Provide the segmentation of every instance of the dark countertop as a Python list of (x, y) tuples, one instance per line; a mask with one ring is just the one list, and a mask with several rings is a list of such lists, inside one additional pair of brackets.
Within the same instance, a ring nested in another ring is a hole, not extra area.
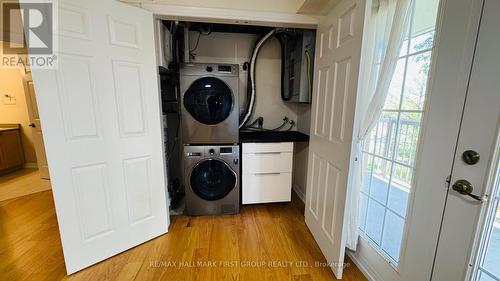
[(239, 136), (240, 143), (260, 143), (283, 142), (309, 142), (309, 136), (303, 133), (296, 131), (240, 131)]

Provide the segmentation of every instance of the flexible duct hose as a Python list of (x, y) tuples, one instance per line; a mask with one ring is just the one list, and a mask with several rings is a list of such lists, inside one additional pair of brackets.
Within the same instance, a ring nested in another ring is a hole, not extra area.
[(251, 116), (253, 112), (255, 101), (256, 91), (255, 74), (256, 64), (256, 60), (263, 44), (268, 40), (275, 34), (281, 32), (285, 32), (289, 30), (282, 28), (278, 28), (272, 30), (265, 35), (259, 40), (254, 49), (252, 55), (250, 63), (249, 73), (250, 80), (249, 78), (250, 90), (250, 97), (245, 114), (243, 118), (240, 122), (239, 127), (240, 129), (247, 123)]

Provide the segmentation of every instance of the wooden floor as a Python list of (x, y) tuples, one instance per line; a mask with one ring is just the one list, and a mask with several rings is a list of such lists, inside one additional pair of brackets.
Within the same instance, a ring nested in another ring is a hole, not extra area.
[[(0, 203), (0, 280), (190, 280), (335, 280), (329, 268), (316, 264), (317, 261), (324, 264), (325, 260), (304, 222), (303, 205), (295, 197), (293, 203), (249, 206), (243, 207), (239, 215), (231, 216), (199, 217), (173, 216), (169, 233), (68, 277), (66, 276), (51, 190)], [(352, 263), (345, 269), (344, 280), (367, 280)]]
[(23, 169), (18, 171), (12, 172), (8, 174), (0, 176), (0, 201), (3, 201), (27, 195), (51, 189), (50, 181), (41, 178), (38, 169)]

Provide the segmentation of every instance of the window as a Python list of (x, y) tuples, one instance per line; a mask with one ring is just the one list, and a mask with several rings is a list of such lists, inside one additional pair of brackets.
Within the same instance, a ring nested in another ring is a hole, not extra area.
[(479, 258), (475, 281), (493, 281), (500, 280), (500, 267), (498, 266), (500, 263), (500, 165), (497, 171), (495, 190), (496, 188), (496, 194), (491, 197), (492, 202), (486, 222), (486, 231), (483, 235), (482, 247), (479, 253)]
[(363, 238), (368, 239), (374, 247), (393, 263), (398, 264), (407, 215), (409, 195), (411, 189), (424, 105), (434, 37), (435, 24), (437, 15), (438, 0), (416, 0), (411, 17), (408, 31), (400, 52), (400, 56), (391, 83), (382, 114), (377, 124), (364, 144), (363, 154), (364, 166), (363, 174), (364, 182), (361, 192), (360, 230)]

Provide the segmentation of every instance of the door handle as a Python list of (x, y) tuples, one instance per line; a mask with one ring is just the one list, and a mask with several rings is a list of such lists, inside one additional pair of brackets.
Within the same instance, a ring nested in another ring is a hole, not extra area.
[(36, 126), (35, 123), (30, 123), (29, 126), (33, 128), (37, 127)]
[(484, 199), (481, 197), (472, 193), (473, 191), (473, 187), (471, 183), (466, 180), (462, 179), (458, 179), (452, 186), (452, 189), (463, 195), (469, 196), (470, 197), (478, 201), (481, 201), (481, 203)]

